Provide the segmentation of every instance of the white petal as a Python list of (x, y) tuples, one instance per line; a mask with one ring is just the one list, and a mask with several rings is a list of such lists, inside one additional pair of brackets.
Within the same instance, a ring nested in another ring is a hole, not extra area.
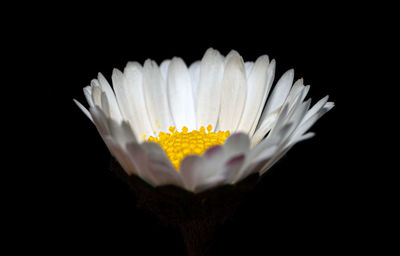
[[(142, 124), (136, 122), (136, 118), (133, 111), (134, 111), (133, 102), (134, 98), (132, 94), (136, 94), (132, 87), (128, 86), (128, 81), (123, 73), (117, 69), (114, 69), (112, 76), (113, 85), (119, 106), (120, 106), (121, 113), (125, 120), (127, 120), (130, 124), (135, 125), (135, 129), (137, 133), (137, 140), (142, 141), (141, 135), (151, 132), (151, 130), (141, 130), (143, 126)], [(141, 110), (145, 113), (146, 111)]]
[(278, 118), (275, 124), (272, 128), (270, 133), (268, 134), (267, 138), (270, 138), (276, 136), (276, 133), (280, 131), (284, 126), (286, 123), (287, 125), (287, 117), (289, 112), (289, 108), (288, 104), (285, 104), (279, 113)]
[(129, 93), (127, 90), (127, 81), (124, 75), (120, 70), (116, 69), (114, 69), (112, 73), (112, 81), (117, 101), (121, 111), (121, 113), (124, 119), (127, 120), (132, 123), (133, 122), (132, 118), (131, 107), (131, 100), (133, 100), (127, 97), (129, 97)]
[(310, 87), (310, 85), (306, 85), (308, 86), (304, 86), (302, 93), (302, 97), (301, 95), (302, 100), (303, 102), (306, 97), (309, 91)]
[(288, 142), (286, 147), (291, 147), (295, 144), (297, 144), (297, 143), (311, 138), (315, 136), (315, 133), (311, 132), (298, 136), (292, 136), (292, 137), (289, 142)]
[(94, 107), (94, 103), (92, 97), (92, 90), (91, 86), (87, 86), (83, 88), (83, 91), (86, 99), (89, 105), (89, 107)]
[(103, 111), (107, 117), (108, 118), (112, 118), (110, 110), (110, 105), (107, 97), (105, 92), (103, 90), (101, 93), (101, 107)]
[(251, 145), (253, 146), (260, 142), (265, 136), (272, 128), (275, 124), (278, 118), (280, 111), (280, 109), (277, 109), (277, 110), (269, 114), (262, 122), (259, 127), (256, 131), (251, 139)]
[(122, 121), (122, 118), (119, 107), (116, 100), (113, 90), (112, 91), (111, 87), (107, 81), (101, 73), (99, 73), (98, 76), (98, 82), (99, 80), (101, 90), (104, 92), (107, 98), (109, 106), (110, 114), (111, 118), (112, 118), (119, 122)]
[(277, 147), (278, 146), (274, 145), (270, 147), (269, 147), (262, 152), (262, 158), (259, 158), (259, 161), (252, 161), (254, 162), (247, 161), (242, 165), (241, 169), (237, 172), (236, 176), (232, 181), (232, 183), (236, 183), (241, 180), (245, 178), (251, 174), (259, 171), (258, 167), (261, 163), (265, 163), (275, 154)]
[(111, 134), (115, 142), (119, 144), (122, 148), (125, 148), (127, 143), (137, 142), (136, 136), (135, 135), (133, 131), (128, 122), (124, 121), (120, 123), (118, 123), (112, 119), (109, 119), (108, 121)]
[(244, 108), (246, 99), (247, 87), (245, 70), (243, 61), (240, 56), (233, 55), (227, 61), (222, 82), (221, 94), (220, 115), (218, 121), (218, 130), (226, 130), (235, 131), (240, 121)]
[(279, 160), (286, 154), (289, 149), (285, 150), (284, 150), (274, 155), (272, 158), (268, 159), (263, 167), (261, 167), (259, 171), (260, 175), (260, 176), (264, 174), (267, 171)]
[(264, 166), (260, 168), (260, 175), (262, 175), (268, 170), (278, 161), (297, 143), (299, 142), (313, 137), (315, 135), (312, 133), (307, 133), (302, 136), (298, 137), (293, 141), (289, 144), (282, 144), (284, 145), (283, 147), (281, 146), (280, 152), (276, 154), (270, 159), (266, 162)]
[(246, 74), (246, 77), (249, 78), (251, 72), (254, 65), (254, 62), (248, 61), (249, 62), (245, 62), (244, 66), (245, 65)]
[(283, 145), (286, 140), (285, 140), (289, 135), (289, 134), (292, 129), (293, 125), (290, 123), (283, 125), (279, 130), (275, 131), (275, 136), (272, 136), (265, 139), (255, 146), (250, 152), (248, 156), (248, 161), (252, 163), (253, 162), (257, 162), (261, 161), (267, 157), (264, 157), (265, 152), (268, 148), (277, 147), (276, 149), (277, 151), (280, 147), (279, 146)]
[(293, 82), (294, 74), (294, 70), (292, 69), (283, 74), (281, 78), (280, 78), (267, 101), (266, 105), (261, 117), (261, 121), (267, 116), (274, 111), (279, 108), (284, 104), (289, 93)]
[(267, 78), (268, 60), (268, 56), (265, 55), (258, 58), (249, 76), (247, 82), (247, 93), (245, 105), (241, 120), (237, 130), (241, 132), (248, 133), (250, 130), (255, 120), (261, 106), (266, 83)]
[(126, 110), (132, 125), (137, 132), (138, 140), (142, 142), (143, 135), (152, 136), (154, 135), (153, 130), (150, 123), (145, 102), (143, 88), (143, 79), (142, 68), (140, 64), (135, 62), (130, 62), (125, 66), (124, 72), (126, 79), (127, 84), (123, 84), (124, 86), (121, 92), (121, 98), (125, 97), (127, 101), (124, 105), (127, 105)]
[(168, 80), (168, 70), (171, 60), (169, 59), (167, 59), (163, 61), (160, 65), (160, 71), (163, 78), (166, 83)]
[(328, 107), (324, 107), (318, 111), (318, 112), (307, 118), (307, 114), (306, 117), (305, 116), (304, 121), (299, 125), (295, 131), (293, 136), (298, 136), (303, 134), (308, 131), (309, 128), (320, 118), (326, 113), (333, 107), (333, 104), (328, 104)]
[(93, 120), (90, 113), (81, 103), (74, 99), (73, 100), (77, 106), (81, 109), (84, 114), (93, 122)]
[(239, 53), (235, 50), (231, 50), (226, 56), (224, 60), (225, 60), (225, 66), (229, 60), (230, 59), (233, 57), (241, 57)]
[(151, 143), (143, 143), (142, 146), (147, 154), (149, 167), (148, 173), (141, 173), (148, 179), (149, 179), (154, 186), (158, 186), (170, 184), (175, 185), (180, 187), (184, 187), (183, 181), (181, 176), (174, 168), (171, 163), (168, 159), (164, 151), (158, 144), (150, 142)]
[(305, 119), (306, 120), (312, 116), (319, 111), (320, 111), (320, 109), (324, 107), (327, 102), (328, 102), (329, 97), (328, 95), (321, 99), (315, 104), (313, 106), (307, 113)]
[(293, 102), (297, 96), (301, 93), (304, 87), (303, 84), (303, 79), (301, 78), (302, 79), (298, 79), (293, 85), (290, 91), (288, 96), (287, 97), (286, 102)]
[(327, 102), (324, 107), (324, 110), (325, 108), (327, 112), (328, 111), (332, 109), (335, 105), (335, 103), (333, 102)]
[(92, 92), (92, 100), (94, 104), (94, 106), (98, 106), (101, 107), (101, 94), (102, 92), (100, 87), (96, 85), (98, 83), (94, 82), (98, 80), (92, 80), (91, 84)]
[(293, 125), (291, 133), (300, 125), (304, 118), (308, 110), (311, 103), (311, 99), (310, 99), (305, 102), (301, 103), (299, 107), (295, 108), (295, 109), (293, 112), (293, 114), (289, 114), (289, 118), (288, 122), (292, 123)]
[(145, 150), (142, 146), (141, 144), (136, 143), (132, 142), (134, 143), (128, 143), (126, 147), (126, 151), (129, 157), (130, 162), (131, 161), (135, 171), (136, 176), (137, 175), (148, 183), (153, 186), (155, 186), (156, 185), (151, 182), (156, 179), (153, 177), (151, 172), (149, 170), (149, 160), (147, 154)]
[[(276, 151), (273, 156), (268, 158), (263, 167), (261, 167), (259, 171), (261, 176), (263, 174), (274, 164), (285, 154), (286, 154), (287, 150), (285, 150), (285, 146), (287, 145), (287, 141), (290, 140), (290, 134), (292, 133), (293, 127), (294, 126), (292, 123), (288, 123), (282, 127), (281, 132), (278, 134), (279, 138), (270, 138), (274, 140), (275, 140), (274, 145), (276, 145)], [(265, 162), (259, 157), (255, 158), (253, 158), (255, 162)]]
[[(197, 103), (198, 88), (199, 84), (200, 72), (200, 61), (196, 61), (190, 65), (189, 70), (190, 75), (192, 84), (193, 96), (194, 102)], [(196, 110), (197, 104), (195, 104), (195, 112)]]
[(174, 126), (170, 113), (168, 104), (167, 91), (166, 84), (161, 75), (161, 73), (156, 63), (150, 60), (146, 60), (143, 70), (144, 80), (144, 96), (149, 117), (150, 123), (153, 129), (157, 134), (161, 131), (167, 132), (169, 127), (170, 126)]
[(185, 64), (182, 59), (178, 58), (174, 58), (169, 66), (168, 77), (168, 94), (169, 104), (174, 122), (177, 128), (180, 129), (184, 126), (188, 127), (190, 131), (196, 128), (196, 122), (195, 117), (193, 93), (192, 88), (190, 76), (189, 72)]
[(134, 167), (131, 162), (127, 153), (111, 136), (104, 136), (103, 139), (108, 148), (110, 152), (117, 160), (125, 171), (129, 174), (136, 174), (135, 168)]
[(223, 76), (224, 70), (224, 62), (222, 57), (219, 52), (215, 50), (210, 48), (206, 52), (201, 62), (200, 67), (200, 75), (196, 109), (197, 113), (197, 130), (202, 126), (208, 127), (208, 125), (212, 125), (214, 130), (216, 127), (220, 108), (221, 88), (221, 84)]
[(96, 106), (89, 109), (93, 120), (101, 136), (103, 137), (107, 135), (111, 136), (111, 132), (110, 131), (109, 126), (106, 115), (104, 113), (100, 107)]
[(262, 120), (260, 120), (261, 115), (265, 105), (270, 89), (271, 89), (275, 74), (275, 66), (276, 68), (275, 60), (273, 60), (269, 63), (267, 71), (267, 76), (266, 83), (264, 88), (262, 100), (259, 108), (257, 111), (256, 117), (253, 123), (248, 136), (252, 137), (258, 125), (261, 124)]

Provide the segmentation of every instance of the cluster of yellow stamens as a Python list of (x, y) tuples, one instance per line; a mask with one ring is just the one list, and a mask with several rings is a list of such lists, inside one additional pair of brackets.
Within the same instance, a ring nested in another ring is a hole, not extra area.
[(165, 151), (167, 156), (170, 160), (177, 171), (179, 171), (179, 166), (184, 157), (191, 154), (200, 155), (204, 153), (207, 149), (213, 146), (223, 144), (227, 138), (230, 134), (230, 131), (225, 131), (211, 132), (213, 126), (209, 125), (207, 127), (207, 132), (205, 127), (201, 126), (199, 130), (195, 130), (188, 132), (188, 129), (185, 125), (180, 133), (175, 127), (169, 127), (170, 133), (159, 132), (158, 137), (151, 136), (146, 140), (149, 142), (155, 142), (159, 144)]

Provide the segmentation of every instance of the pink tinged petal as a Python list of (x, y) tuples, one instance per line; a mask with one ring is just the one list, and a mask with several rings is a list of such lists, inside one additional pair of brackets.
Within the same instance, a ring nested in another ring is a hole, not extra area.
[(174, 122), (178, 129), (182, 128), (183, 126), (187, 126), (191, 130), (195, 129), (196, 125), (194, 105), (194, 101), (192, 92), (192, 85), (189, 72), (185, 64), (182, 59), (178, 58), (173, 58), (169, 66), (168, 75), (168, 94), (169, 104)]
[(235, 131), (239, 124), (245, 106), (247, 90), (247, 86), (245, 70), (243, 59), (235, 54), (233, 54), (232, 57), (228, 57), (226, 65), (222, 82), (221, 94), (220, 113), (218, 121), (218, 130), (228, 130)]
[(180, 187), (184, 187), (183, 180), (180, 173), (175, 170), (171, 163), (168, 159), (163, 149), (159, 145), (155, 143), (150, 142), (148, 143), (143, 143), (142, 146), (147, 154), (149, 167), (148, 173), (142, 173), (154, 186), (158, 186), (170, 184), (175, 185)]
[(227, 160), (231, 158), (240, 154), (247, 153), (245, 152), (249, 151), (250, 145), (250, 141), (248, 135), (243, 133), (236, 133), (229, 136), (223, 146), (223, 147), (225, 154), (224, 158)]
[(247, 84), (247, 93), (245, 105), (241, 119), (237, 131), (241, 131), (247, 133), (250, 131), (256, 118), (260, 108), (262, 104), (263, 96), (267, 79), (267, 71), (269, 63), (268, 56), (265, 55), (258, 58), (248, 77)]
[(90, 113), (81, 103), (74, 99), (73, 100), (75, 103), (88, 118), (93, 122), (93, 120)]
[(146, 60), (144, 66), (143, 70), (144, 80), (144, 96), (146, 104), (148, 115), (152, 128), (157, 134), (161, 131), (168, 132), (169, 126), (174, 126), (170, 112), (168, 103), (166, 83), (162, 77), (160, 70), (155, 62), (150, 60)]
[(269, 64), (267, 70), (267, 77), (266, 82), (264, 88), (262, 100), (260, 106), (257, 111), (256, 117), (249, 132), (249, 136), (252, 137), (257, 127), (261, 124), (263, 120), (260, 119), (263, 110), (273, 82), (275, 74), (275, 69), (276, 65), (275, 64), (275, 60), (272, 60)]
[(98, 75), (98, 81), (99, 81), (102, 92), (104, 92), (108, 101), (109, 107), (110, 117), (119, 122), (122, 121), (122, 117), (120, 111), (115, 95), (108, 82), (100, 72)]
[(225, 178), (224, 182), (225, 184), (229, 184), (233, 183), (234, 179), (239, 175), (239, 172), (242, 168), (245, 162), (245, 154), (241, 154), (229, 159), (224, 165), (223, 167), (223, 171)]
[(215, 129), (219, 115), (220, 108), (221, 90), (221, 84), (224, 72), (224, 62), (223, 58), (218, 51), (211, 48), (206, 51), (206, 52), (201, 62), (200, 67), (200, 76), (198, 90), (196, 111), (197, 115), (197, 130), (202, 126), (212, 125), (213, 129)]
[(224, 150), (220, 147), (216, 146), (211, 148), (206, 151), (202, 158), (203, 163), (202, 166), (202, 173), (196, 185), (194, 192), (198, 193), (219, 185), (223, 184), (226, 178), (224, 172), (223, 174), (222, 169), (224, 162)]
[(224, 155), (223, 148), (219, 145), (211, 148), (206, 151), (201, 157), (197, 156), (188, 156), (183, 160), (181, 164), (181, 168), (180, 172), (182, 176), (187, 190), (197, 193), (218, 185), (223, 183), (225, 179), (224, 173), (222, 172), (223, 168), (224, 160), (223, 161)]
[[(143, 134), (150, 136), (154, 136), (153, 130), (150, 123), (145, 102), (143, 88), (143, 80), (142, 67), (139, 63), (135, 62), (129, 62), (126, 66), (124, 70), (124, 75), (125, 75), (127, 84), (123, 91), (126, 98), (128, 104), (123, 105), (127, 105), (126, 112), (127, 112), (132, 125), (137, 133), (139, 141), (142, 141)], [(124, 96), (119, 97), (123, 98)]]

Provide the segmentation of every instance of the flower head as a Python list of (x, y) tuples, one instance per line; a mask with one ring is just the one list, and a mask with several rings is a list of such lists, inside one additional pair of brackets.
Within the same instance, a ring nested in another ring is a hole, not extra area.
[(201, 61), (196, 61), (188, 67), (180, 57), (164, 61), (158, 66), (154, 61), (146, 60), (143, 66), (136, 62), (128, 62), (123, 73), (115, 68), (112, 75), (112, 88), (102, 74), (91, 81), (91, 85), (82, 89), (90, 107), (88, 111), (80, 102), (76, 103), (95, 125), (110, 151), (129, 175), (136, 175), (154, 186), (172, 184), (194, 192), (199, 192), (223, 184), (234, 184), (253, 173), (263, 174), (295, 144), (314, 135), (306, 132), (319, 118), (334, 106), (333, 102), (328, 102), (328, 95), (320, 100), (310, 108), (311, 99), (305, 100), (310, 87), (303, 85), (303, 79), (299, 79), (293, 85), (294, 71), (290, 70), (283, 74), (272, 90), (275, 71), (275, 60), (270, 61), (267, 55), (260, 56), (255, 62), (244, 62), (242, 58), (236, 51), (232, 51), (225, 57), (213, 49), (208, 49)]

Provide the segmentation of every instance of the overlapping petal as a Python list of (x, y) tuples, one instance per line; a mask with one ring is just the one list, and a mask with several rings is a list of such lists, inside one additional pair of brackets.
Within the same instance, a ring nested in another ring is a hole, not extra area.
[[(244, 61), (237, 51), (231, 51), (225, 58), (215, 49), (208, 49), (201, 61), (197, 61), (187, 67), (183, 60), (177, 57), (162, 62), (159, 67), (154, 61), (147, 60), (142, 67), (138, 62), (129, 62), (123, 72), (115, 69), (112, 75), (112, 87), (101, 73), (87, 86), (82, 89), (89, 106), (89, 110), (75, 100), (76, 104), (95, 125), (111, 153), (129, 175), (137, 175), (153, 186), (159, 186), (171, 184), (196, 193), (224, 184), (234, 184), (253, 173), (263, 174), (269, 169), (298, 142), (313, 137), (313, 133), (308, 131), (314, 123), (334, 106), (334, 102), (328, 102), (328, 95), (311, 106), (311, 100), (305, 100), (310, 88), (304, 85), (303, 79), (299, 79), (294, 83), (294, 71), (290, 70), (283, 74), (270, 93), (275, 75), (275, 60), (270, 61), (266, 55), (260, 57), (254, 62)], [(177, 172), (160, 145), (152, 142), (145, 142), (144, 136), (155, 136), (161, 131), (167, 131), (169, 126), (175, 126), (179, 129), (186, 126), (191, 130), (211, 124), (217, 130), (228, 130), (232, 132), (223, 145), (214, 146), (208, 149), (201, 155), (188, 155), (182, 161)]]

